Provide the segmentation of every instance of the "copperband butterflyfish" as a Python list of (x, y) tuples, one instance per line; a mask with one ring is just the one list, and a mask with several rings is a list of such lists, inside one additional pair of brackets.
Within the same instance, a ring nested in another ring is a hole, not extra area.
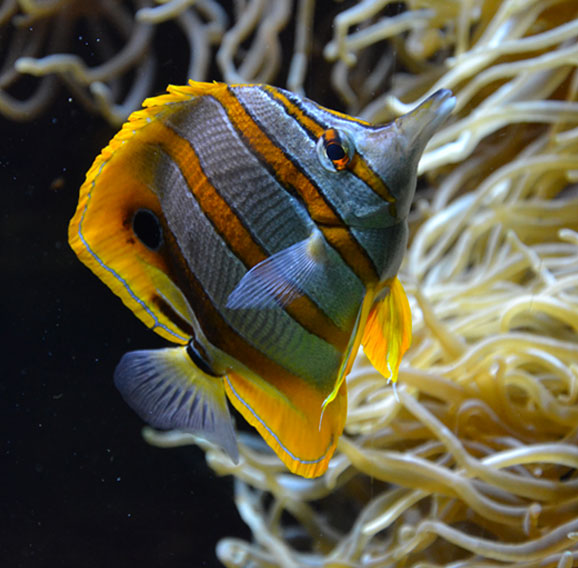
[(449, 90), (439, 90), (411, 112), (386, 125), (376, 125), (324, 108), (309, 100), (272, 86), (190, 82), (188, 86), (169, 86), (167, 94), (147, 99), (95, 160), (80, 191), (78, 207), (69, 227), (69, 241), (77, 256), (123, 300), (136, 316), (174, 346), (125, 354), (114, 372), (115, 383), (131, 407), (148, 423), (157, 428), (189, 430), (219, 446), (235, 460), (239, 453), (227, 399), (258, 432), (292, 472), (309, 478), (324, 474), (344, 427), (347, 411), (346, 375), (361, 344), (374, 367), (386, 378), (395, 382), (401, 359), (411, 339), (411, 316), (406, 296), (397, 275), (408, 242), (408, 215), (415, 189), (418, 162), (428, 141), (453, 108), (456, 101)]

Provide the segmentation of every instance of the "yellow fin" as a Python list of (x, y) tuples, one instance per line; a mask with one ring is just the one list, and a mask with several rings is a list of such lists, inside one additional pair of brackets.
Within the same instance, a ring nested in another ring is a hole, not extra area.
[[(150, 117), (152, 113), (156, 114), (163, 111), (167, 105), (189, 101), (196, 97), (214, 93), (216, 91), (228, 88), (226, 83), (212, 82), (203, 82), (190, 80), (188, 85), (168, 85), (166, 93), (145, 99), (143, 106), (146, 110), (136, 112), (145, 114)], [(133, 116), (137, 114), (135, 113), (128, 119), (133, 121)]]
[(338, 373), (336, 382), (332, 392), (326, 398), (323, 403), (323, 410), (330, 403), (331, 403), (340, 391), (343, 382), (350, 371), (358, 351), (362, 338), (362, 329), (363, 331), (373, 302), (374, 295), (373, 290), (369, 290), (366, 294), (360, 309), (346, 350)]
[(412, 319), (408, 301), (404, 290), (397, 276), (389, 284), (389, 291), (375, 302), (368, 316), (362, 339), (364, 351), (374, 367), (385, 377), (393, 382), (397, 380), (398, 372), (401, 361), (411, 342)]
[(171, 270), (170, 254), (163, 245), (155, 251), (135, 238), (132, 223), (138, 211), (144, 211), (163, 225), (163, 213), (158, 197), (154, 191), (158, 154), (154, 147), (159, 135), (159, 126), (168, 115), (191, 103), (196, 97), (228, 87), (221, 83), (204, 83), (191, 81), (188, 86), (169, 85), (167, 93), (143, 101), (143, 109), (133, 112), (120, 130), (94, 161), (81, 188), (77, 210), (69, 225), (69, 243), (81, 261), (103, 280), (144, 323), (165, 338), (173, 342), (186, 344), (191, 335), (191, 321), (181, 293), (176, 288)]
[(225, 388), (230, 401), (248, 422), (256, 429), (289, 469), (293, 473), (306, 477), (317, 477), (323, 474), (327, 468), (345, 424), (347, 409), (347, 396), (344, 383), (332, 403), (322, 410), (323, 395), (297, 378), (291, 384), (291, 392), (282, 392), (265, 382), (259, 383), (235, 372), (229, 372), (225, 381)]
[[(153, 146), (157, 133), (159, 113), (171, 111), (167, 102), (184, 102), (191, 99), (191, 95), (170, 93), (144, 102), (149, 107), (132, 114), (121, 130), (95, 160), (81, 189), (77, 210), (69, 225), (69, 243), (81, 261), (100, 277), (145, 324), (170, 341), (185, 344), (191, 336), (190, 318), (178, 292), (174, 292), (174, 276), (171, 272), (171, 256), (166, 243), (152, 248), (139, 241), (133, 229), (135, 215), (144, 213), (156, 222), (163, 232), (163, 214), (159, 199), (154, 190), (157, 155)], [(172, 311), (165, 309), (168, 295), (173, 300)]]

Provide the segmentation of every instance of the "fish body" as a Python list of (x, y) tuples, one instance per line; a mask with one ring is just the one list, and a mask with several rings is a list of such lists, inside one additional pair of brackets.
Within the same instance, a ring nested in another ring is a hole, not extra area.
[(152, 426), (190, 430), (221, 446), (235, 460), (238, 450), (226, 399), (256, 428), (291, 471), (310, 478), (324, 473), (344, 426), (347, 408), (345, 378), (360, 342), (376, 368), (393, 381), (411, 334), (411, 318), (405, 294), (396, 276), (407, 244), (407, 217), (415, 189), (417, 164), (429, 138), (455, 105), (450, 91), (438, 91), (417, 109), (387, 125), (374, 125), (324, 108), (311, 101), (271, 86), (191, 82), (188, 86), (169, 87), (167, 94), (146, 100), (94, 162), (81, 189), (77, 211), (70, 224), (69, 242), (80, 259), (94, 271), (148, 327), (178, 346), (154, 351), (138, 351), (125, 354), (115, 372), (115, 382), (128, 403)]

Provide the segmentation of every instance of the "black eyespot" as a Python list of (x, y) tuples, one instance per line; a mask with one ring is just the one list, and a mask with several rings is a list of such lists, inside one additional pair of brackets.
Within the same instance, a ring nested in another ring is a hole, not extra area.
[(158, 250), (162, 243), (163, 237), (161, 224), (157, 216), (151, 211), (147, 209), (138, 209), (133, 216), (132, 226), (135, 236), (146, 246), (152, 250)]
[(192, 338), (186, 348), (186, 351), (192, 362), (199, 367), (199, 369), (210, 376), (219, 377), (221, 376), (214, 371), (210, 364), (206, 359), (206, 355), (204, 350), (201, 345), (197, 342), (195, 338)]

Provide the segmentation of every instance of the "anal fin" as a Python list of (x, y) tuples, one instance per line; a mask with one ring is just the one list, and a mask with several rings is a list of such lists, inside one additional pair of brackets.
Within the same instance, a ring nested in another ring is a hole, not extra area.
[(310, 385), (298, 380), (292, 383), (290, 392), (282, 392), (266, 384), (260, 386), (255, 382), (241, 374), (230, 370), (225, 381), (225, 388), (230, 401), (241, 414), (260, 434), (288, 468), (291, 472), (306, 477), (317, 477), (325, 473), (344, 427), (347, 411), (347, 393), (345, 384), (342, 385), (334, 399), (326, 409), (322, 409), (323, 395)]
[(223, 379), (207, 374), (197, 367), (188, 355), (185, 346), (155, 350), (144, 350), (130, 352), (124, 355), (115, 370), (114, 377), (115, 384), (128, 404), (141, 418), (154, 427), (162, 429), (179, 429), (192, 432), (219, 446), (236, 462), (238, 461), (238, 448), (230, 414), (227, 405)]

